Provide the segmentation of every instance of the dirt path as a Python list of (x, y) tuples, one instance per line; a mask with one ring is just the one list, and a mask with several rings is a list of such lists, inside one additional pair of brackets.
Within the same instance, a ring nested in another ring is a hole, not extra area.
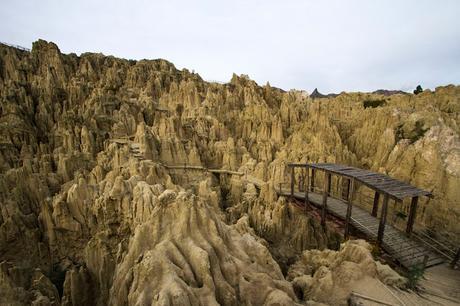
[(369, 278), (364, 279), (354, 286), (353, 291), (357, 293), (354, 299), (364, 305), (383, 305), (380, 303), (374, 302), (358, 296), (363, 295), (386, 303), (390, 305), (415, 306), (449, 305), (460, 305), (460, 270), (453, 270), (446, 264), (429, 268), (425, 271), (424, 278), (419, 282), (420, 292), (409, 291), (405, 291), (395, 288), (387, 286), (382, 283), (377, 279)]

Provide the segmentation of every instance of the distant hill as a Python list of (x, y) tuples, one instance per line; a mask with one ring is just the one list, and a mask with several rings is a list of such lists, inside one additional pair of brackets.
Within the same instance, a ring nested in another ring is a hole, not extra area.
[(325, 95), (320, 93), (317, 89), (316, 87), (313, 92), (310, 94), (310, 98), (314, 99), (317, 98), (334, 98), (338, 96), (338, 94), (335, 94), (333, 93)]
[(380, 89), (373, 92), (371, 93), (376, 94), (378, 94), (386, 96), (390, 96), (392, 95), (399, 94), (408, 95), (409, 93), (399, 90), (390, 90)]

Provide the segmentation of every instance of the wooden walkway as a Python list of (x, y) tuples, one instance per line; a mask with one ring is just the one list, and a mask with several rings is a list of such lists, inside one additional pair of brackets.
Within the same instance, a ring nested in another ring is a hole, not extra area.
[[(180, 170), (193, 170), (213, 173), (218, 174), (234, 175), (238, 176), (243, 177), (242, 180), (248, 183), (254, 184), (258, 188), (267, 183), (253, 176), (247, 175), (243, 172), (235, 171), (226, 169), (214, 168), (208, 168), (201, 166), (188, 165), (182, 164), (168, 165), (160, 162), (159, 164), (168, 169), (173, 170), (175, 169)], [(129, 137), (121, 138), (115, 138), (108, 140), (111, 142), (122, 145), (128, 145), (129, 151), (133, 157), (140, 161), (146, 160), (143, 153), (141, 151), (141, 144), (134, 142), (129, 138), (134, 138), (134, 136)]]
[[(412, 239), (401, 231), (388, 224), (387, 223), (381, 245), (384, 250), (404, 267), (409, 269), (415, 265), (422, 263), (426, 257), (425, 267), (427, 267), (439, 264), (444, 261), (441, 257)], [(357, 206), (353, 206), (350, 223), (354, 228), (368, 237), (368, 239), (376, 241), (378, 236), (379, 219), (373, 216), (365, 210)], [(161, 164), (166, 168), (171, 170), (176, 169), (202, 171), (217, 174), (233, 175), (240, 176), (243, 181), (250, 183), (259, 188), (267, 183), (259, 179), (241, 172), (225, 169), (214, 169), (201, 166), (181, 165), (169, 165)], [(347, 211), (347, 202), (329, 196), (327, 199), (327, 211), (331, 214), (341, 219), (345, 220)], [(129, 138), (117, 138), (110, 141), (122, 145), (128, 145), (130, 153), (134, 157), (140, 161), (145, 160), (140, 144), (134, 142)], [(315, 192), (308, 192), (308, 198), (310, 203), (318, 207), (322, 207), (323, 199), (323, 195)], [(293, 196), (297, 199), (305, 201), (305, 192), (294, 192)], [(275, 190), (280, 196), (291, 197), (291, 191), (279, 190)]]
[[(388, 224), (386, 224), (382, 246), (387, 253), (400, 264), (408, 269), (418, 264), (423, 263), (426, 254), (428, 258), (426, 263), (426, 267), (433, 266), (444, 262), (443, 258), (409, 237), (403, 232)], [(376, 240), (377, 238), (379, 223), (379, 219), (373, 216), (365, 210), (359, 207), (354, 205), (351, 218), (351, 225), (357, 230), (365, 235), (371, 240)], [(327, 204), (327, 211), (336, 217), (345, 220), (347, 209), (347, 203), (341, 200), (332, 197), (328, 197)], [(313, 192), (309, 192), (308, 197), (311, 204), (318, 207), (322, 207), (322, 201), (323, 195)], [(305, 201), (305, 192), (294, 192), (294, 196), (297, 200)], [(276, 190), (280, 196), (290, 197), (290, 191), (284, 190)]]

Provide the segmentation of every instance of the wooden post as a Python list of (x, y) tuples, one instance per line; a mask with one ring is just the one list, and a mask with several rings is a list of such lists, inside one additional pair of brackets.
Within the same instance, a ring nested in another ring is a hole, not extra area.
[(406, 232), (409, 236), (410, 235), (413, 229), (413, 225), (415, 220), (417, 207), (418, 200), (418, 196), (414, 196), (416, 197), (413, 197), (411, 202), (408, 220), (407, 223)]
[(381, 213), (380, 221), (378, 231), (377, 242), (380, 247), (383, 241), (385, 227), (387, 214), (387, 210), (389, 199), (389, 195), (385, 193), (384, 196), (382, 208)]
[(313, 167), (312, 169), (311, 178), (310, 191), (314, 192), (315, 175), (316, 170)]
[(350, 223), (351, 219), (352, 209), (352, 202), (354, 194), (354, 187), (355, 183), (353, 178), (351, 181), (350, 188), (348, 194), (347, 202), (348, 206), (347, 205), (346, 221), (345, 228), (344, 239), (347, 239), (349, 236)]
[(328, 189), (327, 191), (328, 195), (331, 195), (332, 178), (332, 177), (331, 173), (328, 173), (327, 177), (328, 183)]
[(380, 195), (381, 194), (377, 191), (375, 191), (374, 198), (373, 206), (372, 211), (372, 216), (377, 217), (378, 211), (378, 207)]
[(326, 224), (326, 216), (327, 202), (329, 186), (330, 179), (329, 178), (331, 174), (329, 172), (325, 171), (324, 185), (323, 190), (323, 199), (322, 203), (321, 220), (322, 227), (325, 228)]
[(295, 181), (294, 183), (295, 179), (294, 172), (294, 168), (292, 165), (291, 170), (291, 178), (290, 195), (293, 199), (294, 195), (294, 187)]
[(422, 261), (423, 269), (427, 268), (426, 267), (428, 262), (429, 257), (426, 253), (423, 258), (423, 263)]
[(451, 263), (451, 267), (454, 268), (455, 268), (455, 267), (457, 263), (460, 259), (460, 248), (459, 248), (452, 262)]
[(304, 170), (305, 169), (301, 168), (301, 173), (300, 178), (298, 184), (298, 188), (299, 192), (301, 192), (304, 184)]
[(305, 201), (304, 203), (305, 207), (305, 211), (307, 207), (307, 204), (309, 204), (308, 194), (309, 188), (309, 168), (310, 167), (306, 166), (306, 171), (305, 188)]
[[(342, 184), (341, 182), (342, 190), (342, 199), (347, 200), (349, 196), (350, 190), (351, 179), (343, 177), (342, 176)], [(345, 188), (347, 190), (344, 190), (344, 186)], [(345, 180), (344, 182), (343, 180), (344, 178)]]

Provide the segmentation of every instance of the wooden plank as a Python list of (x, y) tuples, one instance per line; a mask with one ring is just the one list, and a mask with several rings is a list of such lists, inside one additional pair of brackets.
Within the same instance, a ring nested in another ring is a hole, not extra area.
[(369, 183), (382, 182), (390, 180), (392, 180), (391, 178), (382, 174), (378, 173), (373, 173), (375, 174), (370, 176), (359, 178), (361, 180)]
[(371, 177), (362, 179), (361, 181), (372, 184), (379, 183), (394, 181), (395, 180), (391, 178), (380, 174), (376, 174), (376, 175)]
[(394, 258), (401, 263), (406, 267), (412, 267), (415, 265), (420, 264), (423, 262), (425, 262), (426, 254), (421, 254), (421, 255), (416, 257), (410, 258)]
[(417, 244), (407, 244), (403, 246), (405, 247), (400, 248), (396, 250), (398, 253), (402, 254), (406, 251), (413, 250), (415, 249), (419, 251), (427, 252), (427, 250), (419, 245)]
[(400, 185), (391, 189), (392, 192), (401, 192), (408, 191), (421, 190), (415, 187), (404, 183), (405, 184), (400, 184)]
[(405, 188), (401, 187), (402, 188), (396, 188), (393, 190), (391, 190), (392, 193), (398, 196), (408, 197), (413, 195), (417, 195), (421, 193), (429, 193), (427, 192), (417, 188), (412, 187), (408, 187), (406, 186)]
[(420, 255), (421, 254), (428, 254), (430, 253), (426, 250), (420, 249), (408, 249), (400, 252), (397, 252), (393, 254), (395, 257), (403, 259), (406, 258), (412, 258)]
[(394, 195), (400, 197), (405, 197), (422, 196), (427, 196), (432, 194), (430, 192), (415, 188), (411, 189), (413, 190), (410, 190), (402, 192), (394, 192)]
[(395, 245), (393, 244), (402, 242), (407, 243), (407, 241), (414, 243), (413, 241), (408, 239), (407, 237), (403, 236), (394, 236), (389, 239), (385, 239), (384, 242), (389, 245)]
[(392, 185), (398, 184), (394, 182), (376, 182), (372, 183), (366, 182), (364, 181), (363, 183), (367, 185), (372, 189), (376, 190), (380, 190), (384, 193), (388, 193), (386, 188)]
[(389, 240), (401, 238), (401, 239), (405, 239), (405, 238), (402, 234), (398, 232), (393, 232), (395, 233), (385, 233), (384, 238), (384, 240)]
[(445, 262), (444, 261), (442, 258), (432, 258), (434, 259), (429, 260), (426, 265), (426, 267), (429, 267), (434, 266)]
[(384, 245), (390, 249), (393, 253), (401, 251), (404, 249), (413, 247), (413, 245), (411, 244), (409, 244), (405, 241), (397, 241), (389, 243), (384, 243)]
[(385, 191), (389, 192), (389, 191), (392, 187), (396, 187), (400, 186), (400, 182), (394, 181), (384, 181), (386, 182), (376, 183), (372, 185), (376, 188), (385, 189)]
[(361, 170), (361, 169), (350, 166), (344, 165), (338, 165), (333, 169), (336, 171), (340, 171), (345, 172), (343, 171), (357, 170)]
[(329, 170), (329, 171), (342, 176), (349, 177), (349, 178), (354, 177), (356, 178), (357, 175), (363, 174), (364, 173), (360, 170), (355, 170), (339, 171)]
[(407, 241), (407, 238), (397, 235), (393, 235), (395, 236), (385, 237), (384, 236), (383, 241), (389, 245), (400, 242), (401, 241)]
[(407, 243), (407, 241), (403, 240), (398, 240), (400, 241), (396, 241), (389, 243), (385, 243), (384, 241), (383, 245), (390, 249), (393, 253), (397, 253), (400, 249), (411, 247), (412, 245)]
[(364, 171), (360, 169), (353, 169), (355, 170), (350, 170), (344, 171), (340, 174), (342, 174), (346, 176), (352, 177), (359, 178), (360, 174), (362, 177), (362, 175), (371, 174), (370, 172)]
[(389, 189), (389, 193), (390, 192), (394, 195), (400, 197), (410, 197), (418, 195), (422, 193), (423, 194), (428, 192), (412, 187), (404, 186), (402, 187), (401, 187)]
[(412, 197), (417, 195), (420, 193), (417, 191), (403, 191), (405, 192), (394, 191), (390, 189), (388, 189), (387, 192), (391, 194), (393, 196), (399, 198), (403, 198)]
[(429, 254), (425, 252), (420, 252), (422, 253), (417, 253), (413, 256), (407, 255), (403, 257), (402, 256), (402, 260), (416, 262), (420, 262), (419, 259), (421, 259), (423, 257), (428, 256), (428, 260), (430, 258)]
[(357, 175), (354, 177), (360, 180), (364, 180), (373, 178), (382, 176), (378, 173), (375, 173), (371, 172), (369, 173), (365, 173)]

